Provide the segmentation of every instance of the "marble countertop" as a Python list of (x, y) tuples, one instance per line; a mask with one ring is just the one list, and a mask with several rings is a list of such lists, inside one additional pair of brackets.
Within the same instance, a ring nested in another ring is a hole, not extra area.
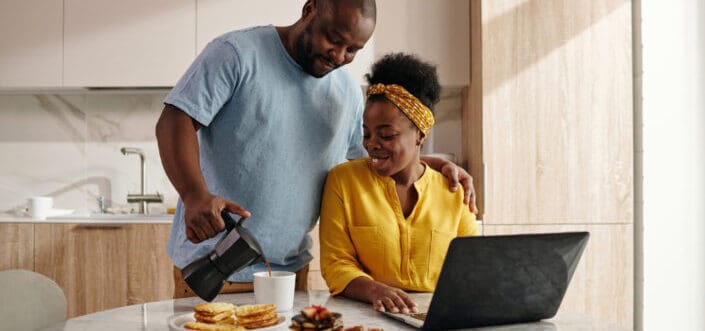
[(152, 214), (148, 215), (136, 214), (104, 214), (82, 215), (69, 215), (57, 217), (51, 217), (44, 220), (34, 220), (27, 216), (17, 216), (12, 214), (2, 213), (0, 216), (0, 223), (18, 223), (41, 224), (79, 224), (89, 226), (93, 225), (97, 226), (110, 225), (115, 226), (119, 225), (140, 224), (171, 224), (174, 216), (170, 214)]
[[(155, 330), (170, 331), (167, 320), (171, 317), (193, 312), (193, 306), (204, 301), (196, 297), (190, 298), (161, 301), (118, 308), (73, 318), (48, 328), (43, 331), (68, 331), (99, 330), (103, 331), (132, 330)], [(289, 319), (303, 307), (313, 304), (323, 304), (331, 310), (342, 314), (345, 327), (360, 325), (366, 328), (382, 328), (387, 331), (392, 330), (414, 330), (414, 329), (372, 310), (370, 305), (338, 297), (329, 297), (327, 291), (296, 292), (294, 307), (292, 311), (282, 314), (288, 321), (279, 329), (288, 331)], [(550, 331), (554, 330), (573, 331), (590, 330), (613, 331), (623, 331), (623, 329), (608, 323), (588, 317), (563, 313), (559, 317), (540, 322), (477, 328), (471, 330), (534, 331)], [(255, 303), (253, 293), (219, 295), (214, 301), (229, 302), (239, 305)], [(420, 310), (427, 307), (431, 297), (429, 293), (412, 294), (419, 305)]]

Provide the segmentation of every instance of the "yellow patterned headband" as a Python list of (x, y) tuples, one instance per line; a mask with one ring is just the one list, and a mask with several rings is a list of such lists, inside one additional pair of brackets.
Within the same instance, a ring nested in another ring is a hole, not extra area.
[(385, 85), (380, 83), (370, 86), (367, 90), (367, 96), (383, 94), (386, 98), (399, 108), (416, 126), (427, 137), (434, 123), (434, 117), (430, 109), (404, 88), (402, 86), (395, 84)]

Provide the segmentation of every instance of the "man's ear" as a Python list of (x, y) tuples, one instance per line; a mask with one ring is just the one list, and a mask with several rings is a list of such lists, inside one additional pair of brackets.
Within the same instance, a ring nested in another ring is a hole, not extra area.
[(300, 18), (305, 19), (312, 15), (316, 12), (316, 0), (307, 0), (303, 7), (302, 12), (302, 16)]

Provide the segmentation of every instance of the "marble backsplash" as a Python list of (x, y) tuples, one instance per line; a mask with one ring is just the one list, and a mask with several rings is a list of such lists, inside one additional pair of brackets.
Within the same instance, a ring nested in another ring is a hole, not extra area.
[(99, 210), (97, 198), (104, 197), (106, 206), (132, 208), (137, 209), (137, 204), (128, 204), (126, 198), (128, 193), (140, 193), (140, 164), (138, 155), (122, 155), (120, 147), (136, 147), (144, 150), (146, 158), (146, 193), (158, 192), (164, 195), (164, 204), (150, 204), (150, 211), (157, 213), (176, 205), (177, 195), (164, 173), (160, 162), (154, 131), (154, 126), (162, 108), (162, 100), (166, 93), (88, 93), (81, 94), (16, 94), (0, 95), (0, 207), (0, 211), (13, 211), (24, 206), (28, 197), (39, 195), (54, 197), (54, 208), (75, 209), (82, 212), (95, 212)]
[[(154, 127), (163, 106), (162, 101), (167, 92), (126, 92), (104, 91), (99, 92), (48, 94), (0, 94), (0, 212), (15, 213), (26, 206), (27, 198), (34, 196), (53, 196), (55, 208), (74, 209), (78, 212), (95, 212), (99, 210), (97, 198), (104, 197), (106, 207), (137, 210), (137, 204), (127, 204), (127, 193), (139, 193), (140, 185), (139, 156), (121, 154), (121, 147), (136, 147), (144, 150), (146, 158), (146, 193), (162, 193), (165, 202), (150, 204), (150, 213), (163, 213), (167, 207), (175, 207), (178, 196), (165, 174), (160, 161), (154, 131)], [(436, 110), (437, 124), (434, 128), (431, 143), (424, 147), (424, 152), (451, 153), (460, 156), (462, 88), (445, 88)]]

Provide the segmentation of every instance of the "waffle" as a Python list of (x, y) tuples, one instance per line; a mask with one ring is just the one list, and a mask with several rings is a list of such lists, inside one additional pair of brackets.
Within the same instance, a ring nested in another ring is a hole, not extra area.
[(243, 322), (238, 323), (243, 327), (247, 329), (253, 329), (265, 327), (277, 324), (279, 320), (278, 316), (275, 315), (273, 318), (258, 320), (252, 322), (246, 323), (241, 323)]
[(268, 320), (277, 317), (277, 314), (275, 310), (272, 310), (257, 314), (246, 316), (242, 316), (238, 317), (238, 320), (239, 324), (247, 324), (256, 322), (264, 320)]
[[(194, 317), (197, 321), (207, 323), (211, 323), (224, 324), (219, 322), (229, 319), (232, 319), (233, 312), (231, 311), (225, 311), (220, 313), (216, 315), (210, 315), (204, 314), (197, 312), (194, 315)], [(233, 324), (235, 323), (230, 323)]]
[(207, 315), (211, 316), (220, 314), (224, 312), (232, 312), (235, 307), (233, 304), (220, 302), (215, 302), (211, 303), (205, 303), (194, 306), (194, 310), (195, 312), (203, 315)]
[(189, 330), (208, 331), (241, 331), (246, 330), (242, 327), (231, 324), (214, 324), (199, 322), (188, 322), (183, 325), (184, 328)]
[(276, 306), (273, 304), (259, 304), (257, 305), (247, 305), (238, 307), (235, 312), (238, 322), (238, 324), (248, 329), (254, 329), (274, 325), (278, 323), (279, 319), (278, 315), (276, 313)]
[(242, 317), (251, 317), (265, 314), (271, 311), (275, 311), (276, 307), (274, 304), (258, 304), (254, 305), (246, 305), (235, 308), (235, 314), (239, 320)]
[(197, 320), (193, 322), (188, 322), (184, 324), (184, 328), (192, 330), (207, 331), (239, 331), (244, 330), (244, 328), (236, 325), (235, 319), (233, 317), (235, 307), (233, 304), (220, 302), (213, 303), (205, 303), (194, 306), (194, 318)]

